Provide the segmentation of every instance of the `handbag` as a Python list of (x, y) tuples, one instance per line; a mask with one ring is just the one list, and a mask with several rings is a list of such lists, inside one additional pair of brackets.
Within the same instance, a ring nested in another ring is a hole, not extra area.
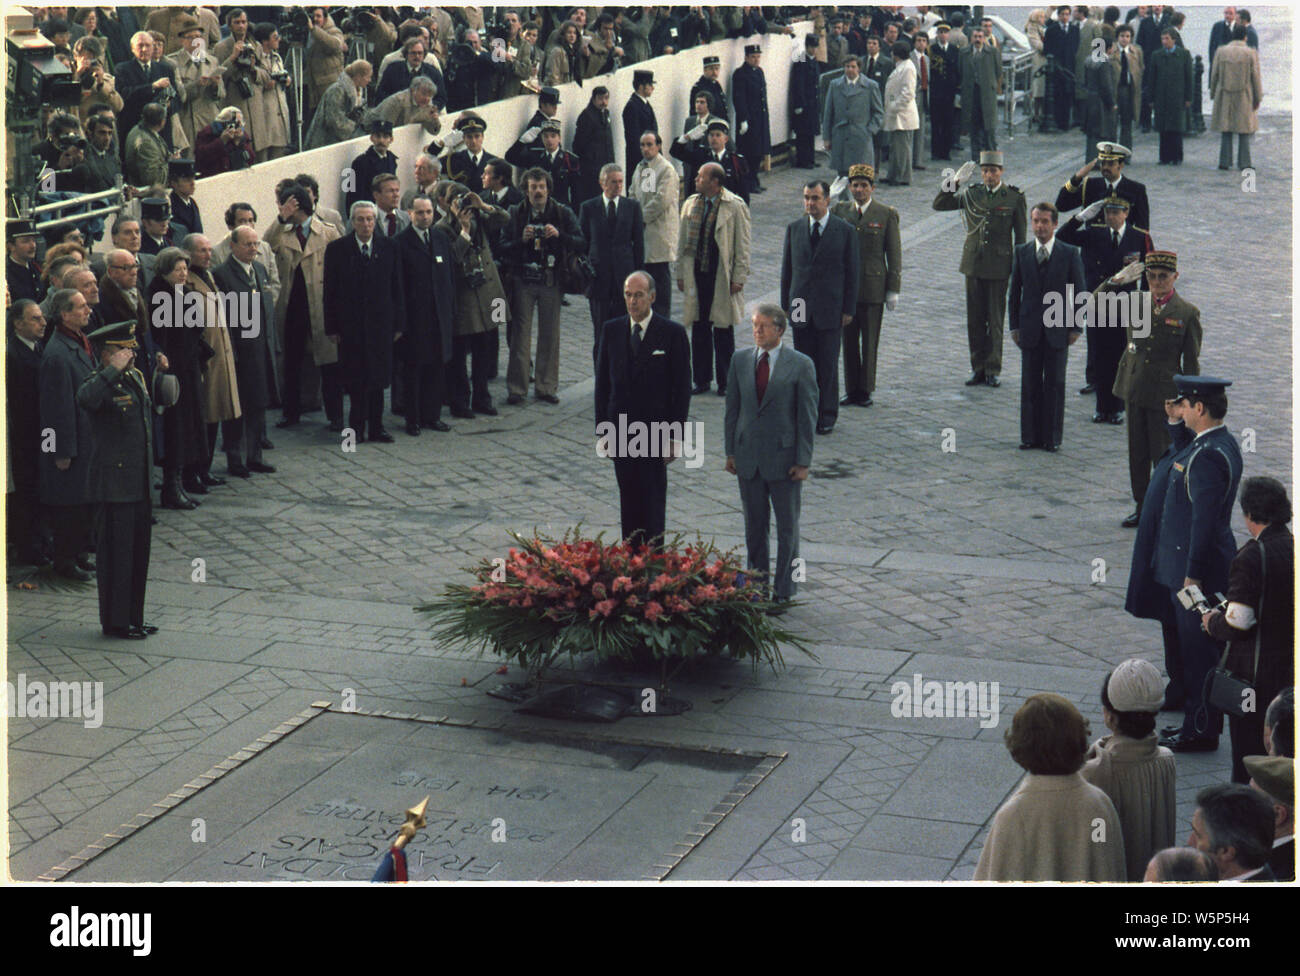
[(596, 278), (595, 268), (587, 254), (577, 253), (569, 253), (565, 261), (565, 276), (564, 293), (587, 296)]
[(1256, 633), (1253, 672), (1250, 682), (1236, 676), (1225, 667), (1231, 644), (1225, 649), (1218, 666), (1210, 671), (1206, 678), (1205, 699), (1208, 705), (1221, 710), (1231, 716), (1241, 718), (1249, 714), (1242, 708), (1247, 696), (1255, 697), (1254, 683), (1257, 679), (1263, 616), (1264, 583), (1266, 578), (1264, 547), (1260, 544), (1259, 548), (1261, 563), (1261, 591), (1256, 623)]

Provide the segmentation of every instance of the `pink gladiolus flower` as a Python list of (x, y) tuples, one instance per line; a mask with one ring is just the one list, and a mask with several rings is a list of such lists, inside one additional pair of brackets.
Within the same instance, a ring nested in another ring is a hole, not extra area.
[(598, 600), (604, 600), (607, 595), (606, 586), (601, 582), (597, 582), (591, 587), (592, 596)]
[(645, 609), (645, 619), (650, 622), (656, 622), (663, 614), (663, 607), (659, 602), (651, 600), (647, 603)]

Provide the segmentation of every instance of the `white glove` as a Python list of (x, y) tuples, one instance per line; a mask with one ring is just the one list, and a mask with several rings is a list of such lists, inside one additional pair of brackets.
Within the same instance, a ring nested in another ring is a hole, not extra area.
[(955, 175), (955, 181), (959, 186), (970, 178), (975, 172), (977, 168), (977, 164), (973, 161), (968, 160), (960, 167)]
[(803, 108), (802, 107), (798, 107), (794, 109), (794, 114), (797, 115), (802, 114), (803, 110)]
[(748, 130), (749, 126), (747, 121), (741, 121), (738, 131), (738, 135), (742, 136), (746, 134)]
[(1127, 285), (1141, 278), (1144, 273), (1144, 262), (1140, 258), (1127, 265), (1109, 279), (1107, 283), (1117, 286)]
[(444, 148), (453, 151), (458, 147), (464, 143), (464, 136), (462, 131), (453, 129), (444, 136), (442, 140)]
[(699, 124), (687, 132), (683, 141), (695, 141), (704, 138), (707, 133), (707, 126), (704, 124)]
[(1080, 222), (1085, 223), (1096, 217), (1101, 211), (1104, 205), (1104, 200), (1098, 200), (1082, 210), (1078, 216)]
[(841, 195), (848, 185), (848, 178), (840, 175), (832, 184), (830, 188), (830, 197), (834, 199)]
[(541, 130), (539, 126), (533, 126), (523, 132), (519, 138), (519, 142), (523, 144), (530, 144), (536, 140)]
[(899, 295), (897, 292), (887, 292), (885, 296), (885, 305), (888, 310), (892, 311), (896, 309)]

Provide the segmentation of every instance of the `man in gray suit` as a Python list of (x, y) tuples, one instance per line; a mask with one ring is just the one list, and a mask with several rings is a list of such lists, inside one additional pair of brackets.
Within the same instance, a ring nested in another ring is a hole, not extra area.
[(838, 382), (840, 345), (843, 327), (853, 320), (859, 284), (859, 251), (856, 233), (846, 221), (829, 213), (829, 185), (820, 179), (807, 183), (803, 191), (806, 216), (788, 224), (784, 245), (781, 278), (781, 306), (788, 311), (794, 332), (794, 347), (814, 361), (819, 389), (818, 434), (830, 434), (837, 419), (839, 403)]
[(850, 166), (873, 158), (873, 139), (883, 125), (884, 115), (881, 89), (874, 81), (860, 74), (858, 57), (852, 54), (845, 62), (843, 75), (830, 83), (826, 96), (822, 122), (822, 131), (826, 148), (830, 155), (830, 166), (841, 176), (847, 176)]
[(818, 410), (818, 387), (814, 363), (804, 354), (782, 345), (787, 320), (780, 306), (760, 303), (752, 318), (755, 348), (736, 351), (730, 362), (724, 424), (726, 471), (737, 476), (745, 523), (748, 568), (766, 577), (769, 571), (768, 535), (771, 511), (775, 510), (777, 529), (777, 562), (772, 587), (777, 603), (788, 601), (796, 591), (791, 565), (798, 554), (801, 485), (807, 479), (813, 452), (813, 432)]
[(970, 160), (978, 160), (981, 150), (995, 150), (997, 146), (996, 134), (998, 97), (1001, 92), (1001, 57), (997, 49), (987, 43), (982, 28), (972, 30), (971, 45), (960, 54), (961, 102), (962, 131), (970, 133)]

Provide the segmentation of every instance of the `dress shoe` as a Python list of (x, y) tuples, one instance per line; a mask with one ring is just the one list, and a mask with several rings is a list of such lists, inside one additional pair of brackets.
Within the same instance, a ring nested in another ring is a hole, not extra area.
[(719, 387), (716, 392), (717, 397), (726, 397), (726, 387)]
[(242, 463), (227, 463), (228, 474), (232, 476), (247, 479), (251, 477), (251, 472), (249, 468)]
[(449, 432), (452, 427), (440, 420), (424, 426), (428, 429), (440, 432)]
[(558, 396), (551, 394), (537, 394), (536, 399), (542, 402), (554, 405), (560, 402)]
[(1123, 528), (1137, 528), (1140, 521), (1140, 510), (1135, 510), (1126, 517), (1121, 524)]
[(1180, 733), (1182, 728), (1181, 723), (1160, 728), (1158, 739), (1166, 739), (1175, 736)]
[(756, 194), (766, 193), (766, 188), (761, 186), (754, 186), (751, 191), (751, 193)]
[(859, 399), (855, 396), (849, 395), (851, 396), (846, 396), (840, 400), (840, 406), (850, 406), (859, 404)]
[(1000, 381), (997, 375), (989, 374), (991, 375), (986, 376), (985, 382), (987, 386), (994, 388), (1000, 387)]
[(869, 393), (864, 399), (859, 400), (857, 405), (863, 407), (868, 407), (872, 406), (874, 402), (872, 397)]
[(1123, 425), (1125, 421), (1125, 415), (1123, 411), (1119, 411), (1111, 414), (1107, 422), (1113, 425)]
[(519, 405), (523, 403), (524, 399), (522, 395), (512, 393), (507, 396), (507, 405)]
[(228, 482), (224, 479), (213, 475), (209, 472), (205, 472), (200, 473), (200, 478), (204, 485), (211, 487), (225, 486)]
[(982, 372), (975, 372), (965, 383), (966, 386), (971, 387), (985, 384), (986, 380), (986, 375)]
[(158, 626), (149, 624), (144, 624), (138, 625), (139, 629), (143, 631), (147, 635), (151, 635), (156, 634), (159, 630)]
[(1092, 422), (1095, 424), (1099, 424), (1109, 422), (1109, 415), (1101, 412), (1095, 412), (1092, 416)]
[[(300, 423), (299, 417), (283, 417), (282, 419), (276, 422), (275, 427), (281, 429), (285, 429), (295, 427)], [(267, 446), (264, 442), (263, 447)]]
[(162, 508), (174, 510), (192, 510), (198, 507), (198, 502), (192, 498), (184, 491), (179, 473), (174, 473), (165, 478), (161, 496)]
[(1058, 453), (1060, 449), (1060, 444), (1044, 444), (1042, 448), (1046, 453)]
[(1095, 384), (1089, 383), (1078, 390), (1078, 395), (1087, 395), (1095, 393)]
[(55, 573), (60, 576), (72, 580), (82, 582), (87, 582), (95, 578), (94, 573), (83, 569), (74, 562), (69, 562), (55, 566)]
[(1039, 448), (1041, 445), (1037, 443), (1029, 442), (1021, 442), (1019, 445), (1019, 450), (1030, 450)]
[(767, 616), (781, 616), (786, 614), (789, 609), (790, 598), (786, 597), (775, 597), (771, 606), (766, 609)]
[(409, 421), (405, 425), (405, 430), (408, 435), (413, 436), (419, 436), (420, 432), (420, 424)]
[(267, 437), (261, 437), (259, 443), (260, 448), (264, 450), (269, 450), (274, 449), (275, 445)]
[(127, 626), (123, 627), (107, 627), (103, 628), (103, 634), (108, 637), (112, 637), (121, 639), (140, 640), (145, 639), (148, 635), (143, 629), (133, 626)]
[(81, 569), (87, 572), (95, 573), (97, 569), (96, 561), (93, 554), (88, 554), (83, 556), (79, 556), (76, 560), (76, 565)]
[(474, 404), (473, 409), (475, 413), (490, 416), (499, 416), (499, 411), (490, 403)]
[(267, 474), (276, 472), (276, 468), (273, 466), (260, 461), (251, 461), (246, 465), (250, 471), (256, 473), (265, 473)]
[(926, 171), (927, 167), (914, 163), (912, 168), (915, 170)]
[(182, 480), (182, 487), (187, 494), (194, 495), (207, 495), (208, 489), (197, 476), (185, 476)]
[[(451, 407), (450, 412), (453, 417), (459, 419), (466, 419), (470, 420), (475, 419), (475, 415), (474, 411), (458, 407)], [(518, 402), (512, 396), (507, 402)]]
[(1176, 753), (1213, 752), (1217, 751), (1219, 743), (1218, 737), (1199, 736), (1195, 737), (1187, 737), (1179, 733), (1160, 740), (1158, 744), (1167, 748)]
[(819, 424), (816, 428), (817, 434), (824, 435), (830, 434), (834, 428), (834, 424)]
[(710, 384), (698, 384), (692, 387), (692, 395), (698, 395), (703, 394), (708, 392), (710, 388)]
[(394, 437), (386, 430), (381, 428), (376, 432), (372, 431), (369, 437), (370, 442), (389, 443), (394, 443)]

